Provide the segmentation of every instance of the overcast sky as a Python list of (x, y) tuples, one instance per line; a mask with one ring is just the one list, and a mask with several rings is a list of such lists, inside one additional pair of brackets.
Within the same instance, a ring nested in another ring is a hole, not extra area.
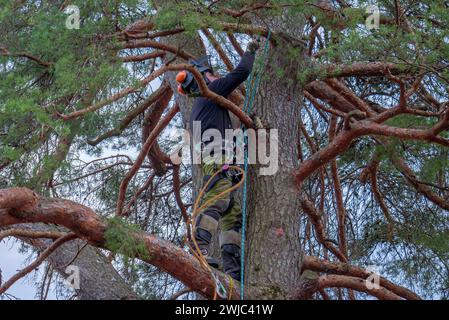
[[(27, 257), (29, 256), (19, 253), (20, 246), (14, 241), (10, 239), (4, 239), (0, 244), (0, 267), (2, 274), (2, 281), (4, 282), (11, 278), (15, 273), (27, 266)], [(32, 299), (36, 299), (36, 289), (33, 284), (35, 272), (34, 272), (18, 281), (6, 292), (18, 298), (28, 300)], [(56, 299), (52, 291), (50, 291), (47, 299)], [(44, 270), (46, 264), (44, 264), (37, 270)]]

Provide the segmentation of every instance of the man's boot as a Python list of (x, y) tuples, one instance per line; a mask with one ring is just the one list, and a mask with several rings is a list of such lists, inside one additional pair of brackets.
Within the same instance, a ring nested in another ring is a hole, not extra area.
[(220, 244), (222, 256), (222, 264), (224, 272), (230, 276), (237, 281), (241, 281), (241, 259), (240, 261), (241, 253), (241, 247), (240, 249), (241, 238), (240, 234), (236, 231), (232, 230), (222, 231), (220, 235)]
[[(218, 260), (210, 256), (209, 255), (209, 245), (212, 239), (212, 235), (217, 229), (218, 225), (218, 221), (212, 217), (208, 215), (204, 214), (200, 214), (196, 221), (196, 226), (195, 239), (202, 254), (210, 266), (214, 268), (218, 268), (219, 264)], [(194, 251), (196, 246), (192, 245)]]

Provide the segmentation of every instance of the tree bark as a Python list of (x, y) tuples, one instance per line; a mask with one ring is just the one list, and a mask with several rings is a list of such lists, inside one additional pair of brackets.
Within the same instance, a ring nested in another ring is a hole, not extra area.
[[(301, 259), (303, 251), (300, 241), (300, 224), (299, 219), (302, 212), (299, 203), (298, 191), (294, 186), (292, 172), (299, 163), (298, 141), (299, 141), (300, 106), (303, 88), (295, 80), (300, 65), (304, 63), (304, 50), (299, 50), (298, 56), (293, 57), (286, 52), (281, 42), (276, 47), (271, 49), (271, 53), (265, 67), (262, 69), (261, 82), (255, 102), (254, 111), (270, 127), (278, 130), (278, 141), (269, 141), (269, 145), (277, 142), (279, 159), (277, 172), (273, 175), (260, 175), (258, 170), (261, 166), (251, 166), (250, 171), (248, 207), (248, 220), (246, 242), (246, 284), (258, 288), (262, 293), (261, 298), (278, 299), (286, 299), (295, 291), (301, 275), (296, 266), (301, 265)], [(292, 23), (288, 21), (282, 25), (287, 29)], [(288, 32), (295, 32), (295, 26)], [(302, 20), (296, 20), (296, 25)]]

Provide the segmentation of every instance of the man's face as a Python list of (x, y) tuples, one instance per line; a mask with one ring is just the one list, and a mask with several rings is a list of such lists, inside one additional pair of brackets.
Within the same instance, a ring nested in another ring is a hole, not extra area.
[(206, 72), (205, 75), (210, 82), (211, 84), (214, 81), (218, 79), (218, 78), (213, 75), (212, 73), (208, 72)]

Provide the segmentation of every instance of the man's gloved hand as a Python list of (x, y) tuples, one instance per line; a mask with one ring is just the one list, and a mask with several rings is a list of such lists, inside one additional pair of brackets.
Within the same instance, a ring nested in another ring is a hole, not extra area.
[(252, 113), (250, 117), (253, 121), (253, 123), (254, 129), (258, 130), (260, 129), (264, 129), (264, 124), (263, 124), (261, 119), (254, 113)]
[(254, 41), (254, 40), (250, 42), (249, 43), (247, 46), (247, 51), (253, 54), (257, 53), (256, 52), (260, 47), (260, 45), (258, 41)]

